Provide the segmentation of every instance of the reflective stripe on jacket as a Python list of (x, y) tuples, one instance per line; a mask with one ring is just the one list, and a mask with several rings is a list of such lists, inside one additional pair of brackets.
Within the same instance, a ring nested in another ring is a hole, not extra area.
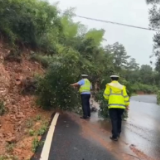
[(117, 81), (112, 81), (112, 82), (106, 85), (106, 88), (104, 92), (104, 95), (103, 95), (106, 100), (108, 100), (108, 106), (110, 110), (110, 108), (114, 108), (125, 109), (129, 104), (129, 96), (128, 96), (126, 91), (126, 87), (122, 85)]
[(80, 86), (79, 92), (81, 93), (84, 92), (90, 92), (91, 88), (91, 84), (89, 80), (88, 79), (84, 79), (84, 83), (85, 81), (84, 85)]

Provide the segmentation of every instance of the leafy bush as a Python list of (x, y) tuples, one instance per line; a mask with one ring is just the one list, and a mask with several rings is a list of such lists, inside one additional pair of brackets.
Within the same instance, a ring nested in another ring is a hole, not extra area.
[(36, 54), (31, 55), (30, 60), (40, 62), (38, 63), (42, 64), (43, 67), (46, 68), (53, 62), (54, 58), (54, 56), (50, 56), (39, 54), (36, 53)]
[(138, 92), (142, 92), (150, 94), (152, 93), (156, 93), (158, 89), (156, 86), (152, 85), (143, 84), (139, 83), (136, 83), (131, 86), (134, 93)]
[(37, 131), (37, 135), (40, 136), (41, 136), (47, 131), (48, 127), (47, 125), (42, 125), (40, 129)]
[(68, 53), (62, 56), (57, 56), (50, 66), (45, 76), (39, 81), (37, 93), (38, 97), (38, 103), (41, 107), (45, 109), (54, 108), (59, 108), (65, 110), (70, 110), (72, 109), (79, 104), (79, 95), (76, 90), (75, 90), (69, 85), (72, 83), (76, 81), (77, 81), (78, 75), (80, 75), (80, 70), (77, 65), (78, 62), (79, 64), (79, 54), (74, 51), (72, 49), (68, 51)]
[(32, 150), (35, 154), (36, 150), (40, 144), (39, 139), (38, 141), (38, 137), (34, 137), (32, 144)]
[(56, 53), (54, 44), (58, 41), (58, 35), (59, 35), (62, 28), (60, 20), (58, 16), (58, 12), (56, 6), (50, 5), (48, 2), (35, 0), (25, 0), (21, 1), (17, 0), (0, 0), (0, 34), (2, 35), (12, 44), (28, 45), (33, 48), (37, 48), (47, 52), (50, 53)]
[(104, 90), (103, 92), (102, 90), (98, 92), (95, 96), (95, 100), (98, 102), (99, 102), (100, 105), (99, 116), (102, 116), (104, 118), (109, 118), (109, 117), (108, 102), (104, 99), (103, 94)]
[(129, 97), (131, 96), (133, 92), (132, 85), (131, 83), (122, 78), (120, 78), (120, 82), (121, 84), (126, 86), (126, 90)]
[(28, 131), (30, 136), (34, 136), (35, 135), (35, 131), (31, 129)]
[(10, 62), (16, 62), (20, 63), (22, 59), (21, 57), (21, 53), (20, 50), (16, 49), (12, 49), (8, 55), (3, 59)]

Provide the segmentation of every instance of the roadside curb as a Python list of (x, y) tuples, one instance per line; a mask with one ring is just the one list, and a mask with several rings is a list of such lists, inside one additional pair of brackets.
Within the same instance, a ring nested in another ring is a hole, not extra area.
[(55, 113), (54, 117), (52, 121), (49, 129), (48, 132), (44, 145), (42, 150), (40, 160), (48, 160), (51, 146), (54, 133), (57, 122), (59, 115), (59, 113)]
[[(38, 146), (38, 149), (37, 147), (36, 151), (30, 159), (31, 160), (49, 160), (45, 158), (47, 157), (43, 157), (43, 158), (44, 159), (40, 159), (40, 156), (42, 158), (42, 152), (47, 139), (48, 134), (52, 125), (52, 123), (54, 119), (56, 114), (60, 114), (56, 112), (54, 112), (51, 116), (51, 118), (49, 122), (47, 131), (43, 134), (40, 140), (41, 143), (42, 141), (43, 145)], [(54, 127), (55, 130), (56, 123), (53, 125)], [(52, 137), (53, 139), (53, 134), (55, 133), (52, 133)], [(51, 138), (51, 142), (52, 144), (52, 140)], [(50, 148), (49, 151), (50, 153)], [(59, 118), (59, 115), (58, 116)], [(58, 118), (57, 119), (58, 121)]]

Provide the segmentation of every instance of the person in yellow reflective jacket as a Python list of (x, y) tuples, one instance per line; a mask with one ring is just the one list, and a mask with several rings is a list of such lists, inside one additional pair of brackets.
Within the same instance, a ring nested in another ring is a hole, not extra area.
[(108, 102), (109, 114), (111, 119), (112, 127), (112, 136), (110, 138), (115, 141), (118, 141), (119, 136), (120, 137), (122, 121), (122, 116), (125, 109), (128, 109), (129, 103), (129, 96), (127, 95), (126, 88), (124, 85), (122, 85), (118, 82), (119, 78), (120, 77), (116, 75), (112, 75), (111, 78), (112, 82), (107, 84), (104, 93), (104, 97)]
[(90, 98), (91, 92), (90, 92), (92, 87), (91, 83), (88, 79), (88, 75), (84, 74), (82, 74), (82, 78), (79, 82), (72, 84), (71, 85), (71, 86), (78, 87), (79, 87), (79, 91), (81, 95), (82, 107), (83, 112), (83, 116), (81, 118), (85, 119), (89, 118), (91, 114), (90, 111)]

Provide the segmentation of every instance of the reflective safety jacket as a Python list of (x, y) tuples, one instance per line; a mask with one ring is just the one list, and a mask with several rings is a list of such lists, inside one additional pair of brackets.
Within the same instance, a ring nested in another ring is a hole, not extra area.
[(82, 86), (81, 85), (79, 91), (80, 93), (85, 92), (90, 92), (91, 88), (91, 84), (89, 80), (88, 79), (84, 79), (84, 83), (85, 82)]
[(106, 85), (106, 88), (104, 92), (104, 95), (103, 95), (106, 100), (108, 100), (108, 107), (109, 109), (113, 108), (124, 109), (129, 105), (129, 96), (128, 96), (126, 91), (126, 87), (122, 85), (117, 81), (112, 81), (112, 82)]

